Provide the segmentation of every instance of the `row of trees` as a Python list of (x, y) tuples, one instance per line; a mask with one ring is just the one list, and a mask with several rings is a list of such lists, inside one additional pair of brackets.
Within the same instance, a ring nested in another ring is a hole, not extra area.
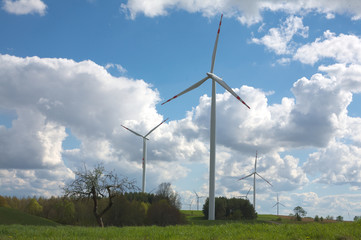
[[(303, 216), (304, 217), (305, 217), (307, 213), (302, 207), (298, 206), (294, 208), (294, 215), (297, 221), (301, 221)], [(324, 220), (337, 220), (335, 221), (341, 222), (343, 221), (343, 217), (341, 216), (337, 216), (336, 219), (334, 219), (334, 217), (329, 215), (325, 217), (325, 219), (321, 216), (320, 218), (317, 214), (314, 218), (314, 221), (317, 222), (323, 222)], [(354, 222), (355, 221), (361, 220), (361, 216), (355, 216), (354, 218)]]
[[(238, 220), (242, 219), (249, 220), (255, 219), (257, 218), (257, 214), (253, 206), (249, 201), (247, 198), (247, 200), (238, 198), (234, 198), (228, 199), (224, 197), (219, 197), (215, 198), (215, 219), (221, 219)], [(208, 220), (209, 203), (209, 199), (207, 198), (205, 203), (203, 206), (203, 211), (204, 215)]]
[(76, 179), (63, 188), (64, 192), (64, 197), (53, 197), (49, 199), (37, 198), (18, 199), (15, 197), (0, 198), (0, 204), (21, 210), (25, 212), (50, 219), (63, 224), (82, 225), (95, 225), (95, 223), (101, 227), (105, 225), (119, 226), (130, 225), (159, 225), (180, 224), (185, 222), (185, 217), (181, 214), (180, 209), (181, 204), (179, 195), (171, 189), (171, 183), (162, 183), (155, 194), (140, 193), (134, 181), (125, 177), (120, 178), (113, 172), (106, 171), (104, 167), (100, 164), (91, 170), (85, 168), (75, 172)]
[[(132, 194), (125, 193), (125, 194), (114, 196), (111, 211), (107, 211), (102, 217), (103, 226), (128, 226), (151, 225), (159, 225), (164, 226), (174, 224), (180, 224), (185, 223), (185, 218), (176, 206), (167, 199), (155, 194), (132, 193)], [(36, 216), (43, 217), (62, 224), (68, 225), (91, 226), (95, 226), (99, 224), (92, 211), (93, 207), (93, 202), (89, 199), (75, 199), (63, 197), (52, 197), (48, 199), (42, 198), (23, 198), (19, 199), (15, 197), (0, 197), (0, 206), (13, 208)], [(109, 200), (105, 198), (98, 200), (98, 207), (103, 210), (108, 204)], [(150, 201), (142, 201), (146, 199)]]

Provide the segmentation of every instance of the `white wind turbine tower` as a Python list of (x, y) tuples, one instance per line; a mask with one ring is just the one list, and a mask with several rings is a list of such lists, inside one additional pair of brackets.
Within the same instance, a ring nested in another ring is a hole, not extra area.
[(273, 207), (277, 206), (277, 217), (279, 214), (279, 205), (281, 205), (285, 207), (286, 207), (286, 206), (279, 202), (279, 196), (277, 192), (277, 202)]
[(145, 135), (144, 136), (122, 125), (121, 126), (138, 136), (142, 137), (143, 139), (143, 154), (142, 165), (143, 169), (142, 184), (142, 191), (144, 194), (145, 190), (146, 180), (146, 174), (145, 176), (146, 171), (147, 153), (147, 142), (145, 141), (150, 140), (146, 137), (149, 135), (157, 128), (166, 121), (169, 119), (167, 118), (151, 130)]
[(197, 212), (199, 209), (199, 199), (201, 198), (205, 198), (203, 196), (199, 196), (196, 191), (193, 192), (195, 193), (197, 200)]
[(256, 151), (255, 165), (254, 172), (246, 176), (239, 179), (240, 180), (247, 178), (253, 175), (254, 176), (253, 191), (253, 204), (255, 211), (256, 209), (256, 175), (257, 175), (271, 186), (272, 186), (272, 184), (264, 178), (258, 173), (257, 172), (256, 165), (257, 167), (257, 153)]
[(216, 143), (215, 138), (216, 116), (216, 82), (219, 84), (229, 92), (241, 102), (249, 108), (250, 108), (223, 80), (214, 74), (213, 72), (215, 60), (218, 41), (220, 30), (223, 14), (222, 14), (221, 18), (213, 51), (210, 72), (207, 72), (205, 77), (185, 90), (176, 95), (172, 98), (162, 103), (162, 105), (190, 91), (198, 87), (210, 78), (212, 81), (212, 86), (211, 109), (210, 134), (210, 161), (209, 194), (209, 215), (208, 220), (215, 220), (215, 157)]

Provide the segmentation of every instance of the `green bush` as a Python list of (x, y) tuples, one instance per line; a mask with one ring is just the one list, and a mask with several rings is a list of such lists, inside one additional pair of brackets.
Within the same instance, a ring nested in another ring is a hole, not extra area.
[[(257, 215), (254, 209), (252, 204), (248, 200), (235, 198), (228, 199), (224, 197), (217, 197), (219, 198), (215, 198), (215, 218), (218, 219), (222, 219), (237, 220), (242, 219), (249, 220), (256, 219)], [(207, 197), (205, 204), (203, 206), (203, 213), (206, 219), (207, 217), (208, 219), (209, 200)]]
[(171, 225), (182, 224), (186, 223), (186, 220), (184, 215), (174, 206), (170, 204), (169, 203), (166, 199), (163, 199), (153, 203), (148, 209), (147, 214), (147, 224), (152, 225), (164, 226)]
[(112, 208), (114, 209), (108, 213), (104, 217), (104, 222), (106, 225), (119, 226), (135, 226), (144, 225), (145, 223), (147, 207), (147, 204), (135, 200), (129, 201), (125, 195), (121, 195), (114, 198), (114, 202)]

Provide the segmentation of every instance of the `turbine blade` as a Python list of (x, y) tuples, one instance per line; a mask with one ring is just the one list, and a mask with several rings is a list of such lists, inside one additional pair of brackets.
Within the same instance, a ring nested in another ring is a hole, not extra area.
[(278, 204), (280, 204), (285, 207), (286, 207), (284, 204), (280, 203)]
[(238, 181), (249, 177), (253, 175), (255, 173), (252, 173), (248, 175), (239, 179), (238, 180)]
[(170, 118), (168, 118), (164, 120), (159, 124), (147, 133), (144, 137), (146, 137), (150, 134), (157, 128), (162, 124), (168, 120)]
[(273, 186), (269, 181), (264, 178), (259, 174), (257, 172), (255, 173), (270, 185), (273, 187)]
[(207, 73), (210, 77), (218, 83), (230, 93), (241, 102), (248, 108), (250, 109), (250, 107), (235, 93), (223, 80), (214, 74), (212, 73)]
[(255, 172), (256, 172), (257, 158), (257, 150), (256, 152), (255, 165)]
[(146, 136), (143, 136), (140, 134), (122, 125), (121, 126), (134, 134), (143, 138)]
[(211, 68), (210, 72), (213, 73), (214, 66), (216, 54), (218, 42), (220, 30), (221, 25), (223, 16), (223, 15), (222, 13), (221, 17), (218, 30), (216, 39), (213, 51), (212, 57)]
[(210, 76), (208, 76), (204, 78), (198, 82), (188, 88), (180, 93), (176, 95), (172, 98), (169, 99), (161, 104), (162, 105), (182, 95), (198, 87), (206, 81), (209, 77)]
[(251, 189), (251, 187), (247, 193), (246, 198), (247, 198), (249, 193)]
[(276, 203), (273, 207), (277, 206), (278, 203)]
[(197, 198), (200, 198), (195, 190), (194, 189), (194, 193), (195, 193)]

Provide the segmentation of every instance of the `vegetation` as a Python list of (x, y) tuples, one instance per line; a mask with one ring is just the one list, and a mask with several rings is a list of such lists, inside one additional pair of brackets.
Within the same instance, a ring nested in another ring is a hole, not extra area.
[(326, 215), (326, 220), (334, 220), (334, 217), (329, 215), (327, 217)]
[[(257, 215), (254, 209), (252, 204), (250, 204), (249, 200), (234, 198), (228, 199), (224, 197), (219, 197), (215, 199), (215, 219), (219, 219), (238, 220), (242, 219), (245, 220), (251, 220), (257, 218)], [(203, 207), (203, 212), (206, 219), (208, 219), (209, 199), (207, 198), (205, 203)]]
[[(253, 207), (248, 200), (233, 198), (229, 199), (222, 197), (216, 199), (216, 221), (208, 221), (208, 199), (203, 207), (203, 211), (180, 211), (180, 197), (172, 188), (170, 183), (162, 183), (154, 194), (135, 192), (128, 192), (134, 185), (126, 179), (122, 181), (99, 166), (92, 171), (83, 171), (81, 176), (77, 178), (81, 184), (71, 184), (65, 189), (68, 194), (63, 197), (52, 197), (48, 199), (31, 197), (19, 199), (15, 197), (6, 197), (0, 196), (0, 239), (143, 239), (361, 239), (361, 224), (360, 217), (355, 216), (354, 222), (343, 222), (342, 216), (338, 216), (335, 222), (331, 216), (326, 217), (327, 221), (323, 221), (323, 217), (305, 218), (302, 224), (295, 224), (294, 216), (257, 215)], [(295, 216), (304, 217), (307, 212), (299, 206), (294, 209)], [(96, 225), (108, 227), (106, 228), (88, 228)], [(113, 211), (108, 211), (112, 207)]]
[(31, 215), (20, 211), (15, 209), (13, 209), (6, 207), (0, 207), (0, 225), (7, 225), (16, 224), (29, 225), (50, 226), (55, 226), (60, 225), (56, 223), (47, 219)]
[(155, 225), (162, 226), (171, 225), (182, 224), (186, 223), (185, 216), (174, 206), (170, 204), (169, 203), (166, 199), (164, 199), (154, 203), (149, 207), (147, 217), (147, 223), (150, 225)]
[(174, 226), (160, 227), (156, 226), (140, 227), (128, 227), (118, 228), (114, 227), (100, 228), (91, 228), (68, 226), (51, 227), (33, 226), (30, 227), (17, 225), (7, 226), (0, 226), (0, 239), (84, 239), (88, 240), (93, 239), (186, 239), (283, 239), (343, 239), (361, 239), (361, 227), (360, 223), (354, 222), (349, 223), (345, 222), (322, 224), (313, 222), (306, 224), (268, 224), (264, 223), (256, 224), (247, 224), (235, 222), (224, 224), (217, 224), (210, 226), (194, 225)]
[[(163, 226), (175, 224), (182, 224), (186, 223), (185, 216), (183, 216), (178, 208), (180, 202), (178, 194), (172, 190), (170, 184), (160, 184), (157, 194), (152, 194), (136, 192), (131, 192), (119, 193), (112, 197), (112, 205), (113, 211), (108, 211), (101, 215), (101, 220), (104, 226), (132, 226), (155, 225), (159, 225)], [(94, 217), (92, 209), (94, 209), (94, 202), (90, 199), (86, 198), (52, 197), (48, 199), (40, 198), (25, 198), (19, 199), (15, 197), (0, 197), (1, 202), (10, 208), (17, 209), (24, 213), (28, 213), (37, 216), (43, 217), (58, 223), (67, 225), (90, 226), (99, 226), (99, 222)], [(109, 197), (98, 197), (96, 203), (99, 209), (106, 209), (109, 204)]]
[[(12, 209), (8, 208), (0, 207), (0, 219), (4, 219), (4, 209), (12, 212), (6, 214), (6, 217), (17, 214), (21, 216), (17, 221), (24, 218), (25, 215), (31, 217), (30, 221), (42, 226), (1, 225), (5, 223), (0, 222), (0, 239), (108, 239), (332, 239), (361, 239), (361, 222), (336, 222), (324, 224), (315, 222), (310, 222), (302, 224), (295, 224), (294, 219), (286, 216), (264, 215), (259, 215), (257, 221), (244, 220), (240, 221), (228, 220), (207, 221), (201, 211), (182, 211), (187, 217), (189, 224), (181, 226), (180, 225), (163, 227), (153, 226), (124, 227), (120, 228), (116, 227), (96, 228), (73, 226), (61, 226), (47, 220)], [(282, 218), (278, 224), (272, 223), (279, 218)], [(17, 224), (23, 224), (18, 221)]]
[(307, 213), (302, 207), (298, 206), (296, 207), (295, 207), (293, 211), (294, 211), (295, 215), (297, 221), (301, 221), (302, 219), (302, 217), (306, 216)]
[(341, 216), (337, 216), (336, 219), (336, 221), (342, 222), (343, 221), (343, 217)]
[[(93, 203), (93, 213), (99, 226), (104, 227), (103, 219), (103, 215), (108, 211), (109, 211), (113, 204), (113, 198), (120, 194), (122, 194), (127, 191), (132, 191), (136, 189), (135, 182), (131, 181), (126, 178), (120, 179), (115, 173), (106, 171), (104, 167), (100, 164), (92, 170), (88, 171), (84, 166), (84, 169), (75, 172), (76, 178), (75, 180), (64, 188), (65, 196), (68, 197), (72, 197), (78, 199), (82, 199), (87, 198), (92, 199)], [(99, 199), (107, 198), (108, 202), (101, 210), (99, 204)]]
[(7, 201), (4, 197), (0, 196), (0, 207), (10, 207), (7, 202)]
[(178, 209), (182, 208), (181, 207), (181, 202), (179, 194), (173, 190), (170, 183), (169, 182), (167, 183), (161, 183), (158, 188), (157, 193), (156, 191), (157, 198), (162, 199), (166, 199), (170, 205)]

